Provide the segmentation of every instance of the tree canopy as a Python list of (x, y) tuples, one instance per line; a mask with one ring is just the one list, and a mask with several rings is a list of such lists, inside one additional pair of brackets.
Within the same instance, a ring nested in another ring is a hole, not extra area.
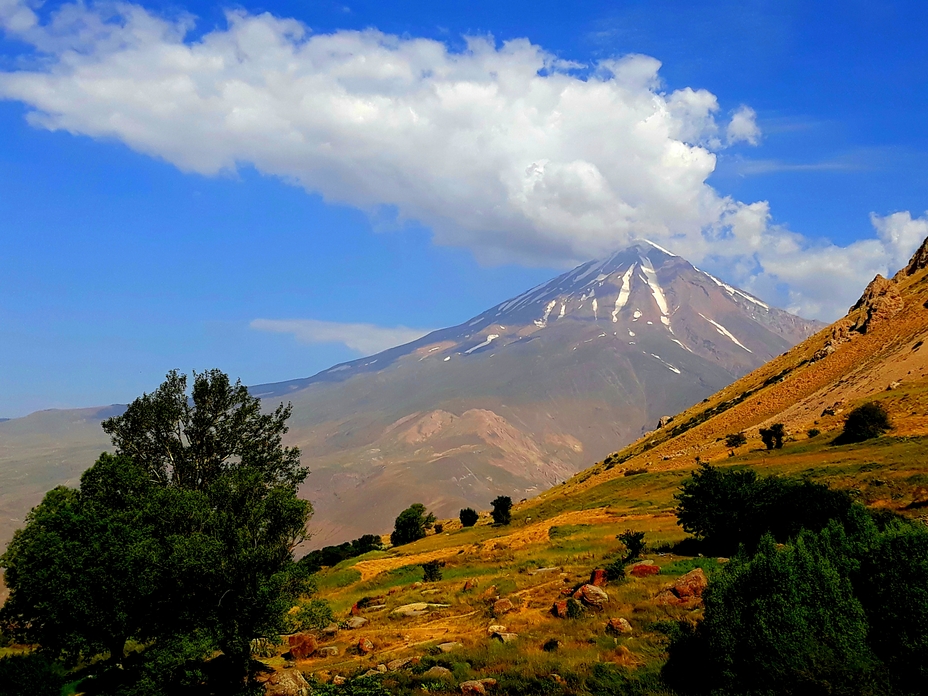
[(396, 518), (394, 530), (391, 534), (391, 543), (395, 546), (411, 543), (426, 536), (426, 531), (432, 527), (436, 520), (435, 516), (426, 510), (425, 506), (420, 503), (415, 503), (405, 510)]
[(511, 511), (513, 503), (509, 496), (499, 496), (491, 502), (492, 507), (491, 514), (495, 524), (504, 525), (510, 524), (511, 520)]
[(3, 631), (41, 645), (44, 651), (74, 659), (106, 653), (118, 661), (129, 638), (152, 646), (144, 652), (163, 663), (167, 654), (180, 661), (221, 650), (239, 680), (248, 670), (251, 639), (281, 632), (284, 612), (307, 586), (308, 573), (293, 562), (292, 549), (306, 537), (306, 524), (313, 510), (308, 502), (297, 497), (297, 488), (309, 472), (300, 465), (300, 450), (281, 445), (291, 407), (282, 405), (268, 413), (262, 412), (259, 400), (218, 370), (194, 374), (193, 388), (188, 396), (186, 377), (173, 371), (156, 391), (132, 402), (124, 414), (103, 422), (116, 448), (116, 455), (103, 454), (82, 476), (80, 489), (56, 488), (35, 508), (0, 560), (11, 595), (0, 613)]

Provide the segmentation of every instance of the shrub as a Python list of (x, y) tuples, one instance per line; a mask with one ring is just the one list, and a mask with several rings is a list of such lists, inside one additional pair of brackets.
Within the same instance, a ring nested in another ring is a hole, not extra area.
[(434, 530), (435, 534), (442, 534), (444, 530), (443, 529), (443, 524), (437, 522), (434, 526)]
[(812, 428), (807, 431), (808, 438), (812, 438), (817, 437), (820, 433), (821, 431), (816, 428)]
[(775, 423), (769, 428), (760, 428), (759, 433), (763, 442), (768, 450), (777, 449), (781, 449), (783, 445), (783, 440), (785, 436), (785, 426), (781, 423)]
[(512, 499), (508, 496), (499, 496), (491, 502), (492, 508), (491, 514), (495, 524), (502, 525), (509, 525), (511, 520)]
[(442, 572), (441, 568), (445, 566), (445, 562), (443, 561), (434, 560), (421, 564), (424, 572), (423, 579), (426, 582), (439, 582), (442, 578)]
[(571, 597), (567, 599), (567, 618), (572, 619), (582, 618), (584, 612), (582, 603)]
[[(782, 693), (789, 694), (866, 693), (860, 690), (878, 666), (867, 643), (867, 622), (861, 603), (853, 596), (851, 584), (821, 550), (801, 536), (793, 545), (778, 549), (773, 537), (767, 536), (761, 541), (756, 555), (748, 560), (733, 559), (714, 579), (705, 596), (705, 618), (698, 628), (674, 641), (664, 675), (671, 686), (685, 692), (700, 691), (691, 681), (702, 676), (713, 691), (740, 694)], [(680, 674), (677, 670), (696, 657), (703, 668), (695, 673)], [(679, 653), (689, 651), (689, 661)]]
[(628, 530), (618, 535), (618, 539), (625, 545), (626, 550), (625, 563), (629, 562), (639, 557), (645, 546), (645, 533)]
[(288, 627), (292, 632), (311, 630), (321, 630), (335, 621), (335, 616), (327, 601), (318, 598), (314, 598), (307, 603), (300, 605), (299, 609), (290, 619)]
[(746, 444), (747, 440), (745, 434), (740, 432), (726, 435), (726, 446), (733, 449)]
[(459, 517), (461, 523), (463, 527), (472, 527), (477, 523), (479, 516), (477, 512), (471, 508), (465, 508), (460, 510)]
[(427, 512), (425, 506), (420, 503), (415, 503), (405, 510), (396, 518), (394, 530), (391, 534), (391, 543), (396, 546), (410, 543), (426, 536), (426, 530), (432, 527), (436, 521), (433, 514)]
[(879, 437), (892, 427), (888, 414), (882, 404), (875, 402), (869, 402), (854, 409), (849, 413), (845, 421), (843, 431), (840, 440), (847, 443), (858, 442)]
[(606, 571), (607, 579), (611, 582), (616, 582), (625, 579), (625, 563), (623, 559), (617, 558), (605, 566), (604, 570)]

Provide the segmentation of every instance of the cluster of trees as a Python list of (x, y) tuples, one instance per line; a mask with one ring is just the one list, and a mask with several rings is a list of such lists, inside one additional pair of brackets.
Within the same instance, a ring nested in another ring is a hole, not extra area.
[[(277, 636), (284, 628), (284, 614), (297, 598), (313, 589), (308, 572), (293, 561), (292, 549), (306, 538), (306, 525), (313, 508), (296, 493), (308, 472), (300, 463), (300, 450), (282, 446), (290, 405), (263, 413), (258, 399), (218, 370), (195, 375), (189, 394), (186, 377), (173, 371), (156, 391), (133, 401), (124, 414), (102, 423), (117, 452), (103, 455), (82, 475), (79, 489), (56, 487), (35, 507), (0, 558), (10, 595), (0, 612), (0, 631), (18, 640), (39, 645), (45, 655), (71, 663), (107, 654), (113, 663), (125, 662), (124, 678), (112, 688), (114, 693), (151, 695), (183, 692), (208, 680), (206, 658), (220, 651), (223, 658), (210, 660), (212, 687), (231, 694), (247, 689), (251, 674), (250, 643), (255, 638)], [(145, 648), (126, 659), (125, 646), (129, 640)]]
[[(434, 527), (437, 533), (441, 533), (443, 529), (441, 524), (437, 524), (435, 516), (421, 503), (415, 503), (401, 513), (396, 519), (394, 525), (394, 530), (391, 534), (391, 542), (393, 546), (404, 545), (425, 537), (428, 530)], [(510, 496), (499, 496), (491, 502), (492, 507), (491, 515), (496, 525), (507, 525), (511, 523), (511, 512), (513, 504)], [(459, 511), (459, 518), (463, 527), (473, 527), (479, 519), (479, 514), (471, 508), (464, 508)]]
[(345, 560), (357, 557), (371, 551), (382, 550), (383, 546), (380, 536), (371, 534), (366, 534), (354, 540), (337, 545), (329, 546), (309, 552), (299, 560), (299, 564), (305, 567), (309, 572), (314, 573), (325, 567), (332, 567)]
[(705, 553), (728, 556), (737, 552), (742, 545), (750, 551), (755, 549), (763, 536), (769, 533), (777, 542), (784, 542), (795, 536), (803, 529), (820, 530), (833, 519), (844, 520), (849, 517), (853, 503), (847, 492), (833, 490), (824, 485), (806, 480), (771, 476), (761, 477), (752, 469), (722, 469), (703, 463), (688, 481), (684, 482), (676, 496), (678, 525), (701, 541)]
[[(740, 547), (742, 552), (713, 577), (705, 594), (705, 618), (695, 626), (681, 623), (675, 630), (663, 678), (680, 694), (736, 693), (741, 694), (920, 694), (928, 674), (928, 545), (928, 533), (923, 526), (895, 517), (875, 514), (839, 493), (803, 481), (762, 479), (745, 472), (714, 472), (703, 466), (698, 483), (688, 486), (684, 509), (712, 511), (703, 530)], [(767, 528), (758, 535), (762, 513), (756, 506), (747, 513), (734, 494), (739, 491), (756, 498), (762, 490), (773, 491), (773, 497), (797, 495), (798, 501), (770, 509)]]

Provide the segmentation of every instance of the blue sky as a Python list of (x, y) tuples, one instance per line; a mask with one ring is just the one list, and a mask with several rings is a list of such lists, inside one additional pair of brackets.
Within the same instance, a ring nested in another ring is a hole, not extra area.
[(285, 2), (226, 5), (204, 2), (75, 5), (0, 0), (0, 416), (17, 416), (37, 409), (124, 402), (157, 385), (167, 370), (219, 367), (251, 384), (305, 376), (421, 330), (456, 324), (577, 262), (646, 235), (760, 296), (805, 315), (831, 319), (843, 311), (875, 272), (892, 272), (928, 232), (928, 7), (919, 2), (506, 2)]

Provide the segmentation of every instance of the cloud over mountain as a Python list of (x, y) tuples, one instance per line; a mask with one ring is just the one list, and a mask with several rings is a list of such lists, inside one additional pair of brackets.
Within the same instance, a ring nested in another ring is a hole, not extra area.
[(328, 200), (371, 210), (392, 205), (401, 219), (415, 219), (431, 227), (438, 243), (470, 248), (482, 260), (565, 265), (603, 255), (639, 237), (650, 238), (710, 268), (724, 269), (728, 279), (808, 316), (830, 317), (852, 301), (834, 288), (857, 288), (877, 271), (886, 273), (913, 251), (912, 235), (886, 232), (879, 225), (901, 225), (895, 217), (875, 218), (877, 237), (843, 247), (816, 242), (772, 224), (766, 202), (743, 203), (722, 195), (707, 183), (722, 148), (739, 143), (757, 144), (761, 134), (752, 108), (742, 105), (724, 120), (717, 97), (704, 89), (665, 90), (656, 58), (634, 54), (585, 67), (560, 60), (524, 39), (497, 44), (487, 37), (468, 38), (466, 50), (455, 52), (439, 41), (392, 36), (375, 30), (314, 34), (298, 21), (237, 11), (227, 14), (227, 25), (190, 40), (194, 20), (186, 15), (167, 20), (135, 4), (64, 5), (44, 21), (19, 0), (0, 0), (0, 23), (8, 33), (35, 47), (36, 59), (24, 69), (0, 73), (0, 96), (32, 106), (29, 118), (34, 126), (120, 141), (135, 150), (165, 160), (186, 171), (212, 175), (246, 164), (322, 195)]

